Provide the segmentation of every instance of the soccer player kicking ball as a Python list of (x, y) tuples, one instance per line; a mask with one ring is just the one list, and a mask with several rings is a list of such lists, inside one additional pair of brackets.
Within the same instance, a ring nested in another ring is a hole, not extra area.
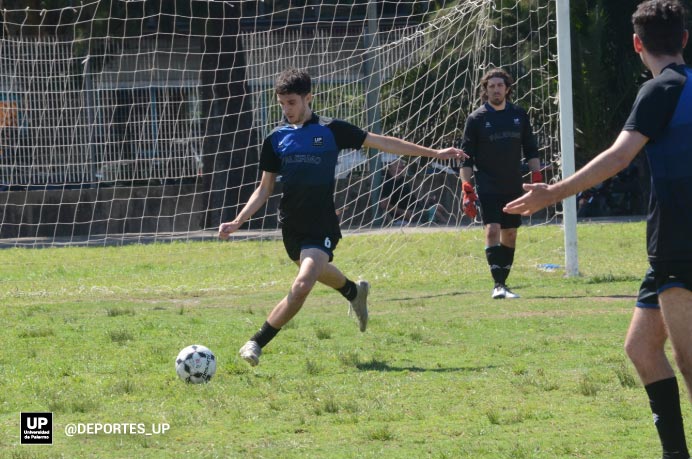
[(692, 394), (692, 237), (692, 87), (692, 69), (686, 66), (682, 54), (689, 37), (684, 6), (677, 0), (649, 0), (639, 4), (631, 19), (634, 26), (633, 47), (654, 78), (641, 87), (630, 115), (614, 144), (569, 178), (551, 185), (540, 184), (524, 185), (527, 194), (505, 206), (507, 213), (527, 215), (612, 177), (629, 164), (641, 149), (645, 148), (650, 167), (652, 183), (647, 226), (647, 248), (650, 266), (643, 281), (624, 347), (645, 386), (662, 446), (664, 459), (686, 459), (690, 457), (685, 440), (677, 380), (664, 351), (665, 341), (670, 338), (677, 364), (690, 394)]
[(342, 236), (334, 204), (335, 172), (339, 150), (344, 149), (359, 149), (363, 146), (400, 155), (422, 156), (440, 159), (463, 159), (467, 156), (461, 150), (454, 148), (435, 150), (395, 138), (366, 132), (344, 121), (319, 116), (313, 113), (310, 106), (313, 96), (311, 92), (311, 78), (306, 71), (290, 68), (280, 73), (275, 84), (275, 91), (285, 119), (264, 140), (260, 157), (261, 181), (244, 207), (234, 220), (220, 225), (219, 238), (226, 239), (263, 206), (272, 194), (277, 176), (282, 175), (283, 193), (280, 203), (279, 214), (284, 245), (289, 257), (299, 266), (298, 273), (287, 295), (273, 309), (259, 331), (239, 350), (240, 356), (253, 366), (258, 364), (262, 350), (298, 312), (317, 281), (339, 291), (348, 301), (358, 320), (361, 333), (366, 330), (368, 319), (367, 298), (370, 284), (362, 280), (356, 283), (346, 277), (332, 262), (333, 252)]

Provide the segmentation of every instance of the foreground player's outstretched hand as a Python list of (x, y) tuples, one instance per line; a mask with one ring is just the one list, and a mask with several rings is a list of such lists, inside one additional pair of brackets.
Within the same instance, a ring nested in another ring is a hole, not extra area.
[(508, 203), (503, 209), (504, 212), (510, 214), (520, 214), (526, 216), (530, 215), (558, 201), (559, 199), (550, 186), (544, 183), (537, 183), (533, 184), (524, 184), (523, 187), (527, 193), (515, 200)]
[(437, 150), (437, 157), (440, 159), (459, 159), (463, 160), (468, 158), (468, 155), (462, 150), (454, 147), (450, 147), (445, 149)]
[(238, 222), (234, 220), (234, 221), (223, 223), (220, 225), (219, 230), (218, 237), (223, 240), (227, 240), (231, 234), (239, 229), (242, 223)]

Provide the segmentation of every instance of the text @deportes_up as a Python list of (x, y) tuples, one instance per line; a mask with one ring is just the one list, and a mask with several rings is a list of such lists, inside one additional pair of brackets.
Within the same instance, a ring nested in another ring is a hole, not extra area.
[(169, 423), (151, 423), (153, 424), (120, 422), (121, 423), (106, 423), (95, 422), (91, 423), (70, 423), (65, 426), (65, 435), (69, 437), (80, 435), (142, 435), (149, 436), (165, 434), (170, 428)]

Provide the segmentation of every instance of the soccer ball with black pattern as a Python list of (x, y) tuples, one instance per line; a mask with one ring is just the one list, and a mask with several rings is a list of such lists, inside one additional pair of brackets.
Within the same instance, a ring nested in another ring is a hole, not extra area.
[(197, 384), (209, 382), (216, 370), (216, 358), (212, 351), (206, 347), (201, 345), (190, 345), (181, 350), (175, 361), (175, 367), (177, 375), (184, 381), (188, 383)]

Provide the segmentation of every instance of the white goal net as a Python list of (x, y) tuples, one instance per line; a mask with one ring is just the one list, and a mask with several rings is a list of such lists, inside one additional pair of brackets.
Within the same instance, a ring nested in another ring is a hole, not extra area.
[[(544, 175), (550, 180), (559, 173), (555, 1), (543, 0), (385, 1), (348, 0), (207, 1), (179, 0), (48, 2), (52, 8), (39, 8), (40, 2), (0, 1), (0, 173), (0, 239), (3, 245), (101, 243), (213, 237), (220, 222), (232, 219), (248, 199), (260, 179), (258, 160), (260, 143), (282, 117), (273, 92), (274, 77), (287, 66), (306, 68), (313, 77), (314, 111), (323, 115), (343, 119), (368, 131), (391, 135), (435, 148), (459, 145), (467, 115), (479, 106), (478, 85), (481, 74), (490, 67), (503, 67), (515, 78), (514, 101), (528, 111), (539, 144)], [(376, 151), (342, 151), (337, 171), (335, 200), (345, 233), (390, 228), (461, 228), (475, 223), (461, 214), (458, 164), (418, 159), (392, 163), (394, 156)], [(243, 237), (262, 237), (276, 232), (279, 185), (276, 195), (243, 227)], [(405, 203), (403, 215), (392, 215), (382, 201), (389, 168), (401, 176), (394, 195)], [(558, 212), (554, 208), (534, 219), (534, 224), (550, 221)]]

